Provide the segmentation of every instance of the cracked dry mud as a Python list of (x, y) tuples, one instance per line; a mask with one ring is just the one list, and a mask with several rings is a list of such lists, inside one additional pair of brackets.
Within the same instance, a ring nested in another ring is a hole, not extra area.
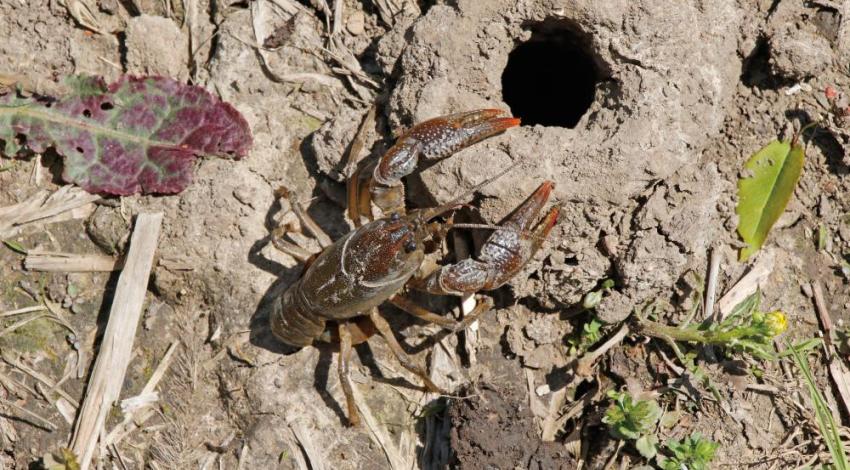
[[(544, 384), (552, 391), (567, 382), (568, 338), (578, 325), (575, 305), (604, 279), (615, 278), (618, 288), (599, 307), (598, 315), (611, 323), (623, 319), (635, 305), (658, 297), (680, 306), (688, 291), (688, 272), (704, 275), (710, 248), (716, 247), (724, 258), (720, 291), (732, 285), (747, 268), (736, 262), (735, 182), (744, 159), (777, 135), (789, 135), (789, 121), (825, 115), (824, 86), (850, 91), (850, 17), (827, 2), (623, 0), (605, 1), (507, 0), (407, 1), (395, 17), (387, 17), (371, 2), (347, 0), (338, 37), (350, 53), (331, 65), (323, 59), (325, 17), (302, 5), (293, 19), (274, 2), (197, 2), (192, 11), (164, 9), (165, 2), (95, 2), (94, 17), (108, 34), (87, 34), (57, 1), (0, 1), (0, 72), (56, 79), (69, 74), (165, 74), (202, 84), (244, 113), (255, 134), (251, 156), (239, 162), (208, 159), (197, 164), (194, 183), (177, 197), (132, 197), (101, 206), (85, 221), (64, 222), (15, 238), (25, 246), (75, 252), (120, 251), (126, 242), (127, 217), (143, 211), (164, 211), (165, 223), (143, 325), (123, 397), (135, 394), (171, 340), (183, 341), (180, 357), (161, 389), (168, 411), (155, 423), (163, 428), (131, 436), (120, 449), (136, 465), (152, 461), (164, 468), (191, 468), (215, 458), (231, 468), (294, 468), (305, 458), (331, 469), (390, 468), (386, 451), (368, 428), (346, 429), (334, 351), (322, 349), (287, 350), (270, 337), (265, 322), (265, 303), (299, 276), (300, 266), (268, 245), (270, 230), (283, 215), (273, 195), (280, 185), (310, 204), (310, 212), (334, 239), (350, 230), (344, 216), (343, 159), (368, 109), (377, 101), (376, 125), (367, 129), (365, 154), (379, 155), (399, 130), (440, 114), (485, 107), (528, 111), (527, 124), (458, 153), (406, 180), (413, 204), (442, 203), (513, 164), (515, 169), (478, 191), (466, 216), (475, 221), (497, 222), (545, 178), (556, 182), (553, 198), (565, 204), (561, 220), (544, 249), (509, 286), (493, 294), (498, 307), (481, 322), (474, 360), (465, 359), (468, 336), (443, 341), (459, 363), (420, 345), (433, 328), (394, 314), (399, 337), (419, 362), (436, 368), (445, 385), (472, 398), (431, 403), (378, 340), (358, 348), (353, 373), (356, 385), (405, 467), (450, 465), (459, 468), (573, 468), (563, 443), (574, 431), (592, 443), (589, 468), (601, 468), (614, 450), (594, 404), (558, 434), (556, 444), (540, 444), (541, 414), (553, 396), (535, 391)], [(835, 321), (848, 317), (847, 281), (809, 241), (821, 223), (827, 228), (834, 253), (850, 252), (847, 132), (816, 133), (796, 196), (770, 238), (777, 265), (764, 292), (766, 304), (789, 313), (792, 339), (812, 336), (817, 323), (810, 301), (798, 286), (815, 279), (824, 283)], [(724, 450), (715, 463), (738, 466), (759, 460), (782, 442), (795, 423), (770, 416), (793, 414), (767, 396), (745, 394), (739, 375), (718, 371), (737, 407), (689, 416), (682, 425), (712, 437)], [(18, 254), (0, 250), (0, 312), (29, 304), (20, 287), (46, 284), (49, 297), (69, 307), (75, 325), (94, 345), (97, 316), (107, 308), (114, 281), (104, 274), (40, 275), (22, 271)], [(650, 390), (670, 377), (652, 348), (631, 339), (603, 360), (605, 385), (629, 383)], [(3, 441), (0, 467), (23, 468), (46, 452), (65, 445), (69, 427), (52, 406), (27, 402), (61, 427), (50, 434), (16, 423), (17, 441)], [(0, 340), (51, 377), (61, 377), (68, 349), (61, 332), (45, 328), (27, 341)], [(32, 177), (35, 162), (19, 161), (0, 175), (0, 208), (25, 199), (38, 188), (56, 188), (46, 155), (38, 180)], [(504, 74), (522, 44), (538, 47), (517, 77), (505, 83)], [(280, 49), (259, 51), (252, 45), (257, 31), (263, 38), (285, 25), (286, 40)], [(591, 79), (590, 96), (563, 98), (561, 82), (579, 88)], [(371, 82), (338, 74), (352, 60), (360, 63)], [(537, 112), (549, 119), (569, 114), (563, 125), (531, 125)], [(79, 398), (86, 383), (72, 378), (65, 390)], [(432, 306), (445, 312), (457, 306), (455, 299), (435, 300)], [(602, 385), (593, 379), (577, 392), (577, 399)]]

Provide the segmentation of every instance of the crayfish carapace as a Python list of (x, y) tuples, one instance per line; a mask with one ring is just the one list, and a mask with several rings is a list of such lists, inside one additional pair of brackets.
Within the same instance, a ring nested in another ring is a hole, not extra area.
[[(440, 295), (464, 295), (498, 288), (511, 279), (533, 256), (557, 221), (559, 209), (553, 206), (538, 224), (538, 218), (553, 189), (553, 182), (544, 181), (530, 197), (501, 222), (483, 245), (479, 256), (423, 272), (426, 242), (440, 240), (452, 225), (438, 222), (437, 218), (457, 208), (460, 204), (453, 202), (434, 208), (405, 211), (402, 178), (415, 170), (420, 159), (433, 161), (446, 158), (461, 149), (518, 125), (519, 119), (504, 117), (499, 110), (479, 110), (432, 119), (407, 130), (378, 162), (355, 173), (349, 181), (349, 213), (357, 228), (333, 242), (297, 203), (292, 206), (303, 227), (314, 236), (322, 247), (321, 253), (314, 255), (284, 238), (285, 231), (276, 231), (273, 238), (276, 247), (307, 264), (303, 275), (274, 301), (270, 328), (278, 338), (293, 346), (308, 346), (316, 342), (339, 342), (339, 373), (351, 424), (356, 425), (359, 421), (349, 376), (349, 364), (352, 347), (376, 333), (383, 337), (400, 364), (421, 378), (430, 391), (440, 391), (423, 369), (414, 363), (401, 348), (389, 324), (377, 308), (387, 301), (416, 317), (452, 331), (461, 331), (493, 306), (487, 298), (460, 321), (428, 311), (404, 295), (409, 288)], [(388, 215), (361, 225), (361, 217), (372, 219), (372, 202)]]

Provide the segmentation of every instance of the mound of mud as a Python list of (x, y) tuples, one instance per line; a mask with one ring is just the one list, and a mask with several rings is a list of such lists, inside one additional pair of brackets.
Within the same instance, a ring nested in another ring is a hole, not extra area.
[(530, 411), (526, 405), (528, 401), (523, 388), (509, 384), (497, 387), (486, 383), (478, 385), (469, 391), (471, 398), (451, 401), (449, 415), (453, 426), (450, 439), (453, 455), (452, 465), (462, 470), (485, 469), (511, 470), (515, 468), (535, 469), (565, 469), (574, 468), (576, 463), (566, 452), (563, 445), (541, 442)]

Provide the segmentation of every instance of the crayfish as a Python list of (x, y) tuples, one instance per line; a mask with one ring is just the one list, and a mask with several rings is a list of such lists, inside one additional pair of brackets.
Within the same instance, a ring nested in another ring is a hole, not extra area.
[[(438, 295), (460, 296), (498, 288), (510, 280), (533, 256), (557, 221), (559, 209), (556, 205), (536, 224), (537, 219), (553, 188), (553, 182), (545, 181), (498, 226), (486, 226), (494, 230), (483, 245), (477, 259), (467, 258), (456, 263), (425, 269), (426, 243), (440, 241), (452, 224), (441, 223), (436, 219), (460, 206), (456, 201), (432, 208), (405, 211), (402, 178), (415, 170), (420, 160), (433, 162), (447, 157), (468, 146), (518, 125), (519, 119), (504, 116), (500, 110), (477, 110), (432, 119), (414, 126), (403, 134), (383, 157), (355, 172), (348, 181), (349, 213), (356, 228), (334, 243), (296, 202), (291, 205), (303, 228), (318, 241), (323, 251), (315, 256), (296, 243), (283, 239), (287, 229), (276, 229), (272, 240), (276, 247), (307, 265), (302, 276), (274, 301), (270, 321), (274, 335), (289, 345), (301, 347), (323, 342), (339, 344), (338, 373), (347, 404), (349, 423), (357, 426), (359, 419), (349, 376), (349, 365), (352, 348), (376, 333), (383, 338), (401, 365), (418, 376), (429, 391), (440, 392), (423, 368), (415, 364), (402, 349), (391, 328), (378, 308), (385, 301), (416, 317), (454, 332), (464, 329), (492, 307), (492, 301), (485, 299), (460, 321), (434, 313), (416, 304), (405, 295), (410, 288)], [(381, 210), (384, 217), (373, 219), (372, 203)], [(372, 220), (362, 225), (362, 217)]]

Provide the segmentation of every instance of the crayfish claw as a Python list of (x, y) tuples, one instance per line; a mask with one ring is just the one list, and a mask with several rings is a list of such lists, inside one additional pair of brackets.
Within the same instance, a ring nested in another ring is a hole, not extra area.
[(550, 197), (554, 184), (550, 181), (545, 181), (518, 207), (499, 225), (505, 228), (495, 230), (485, 241), (478, 259), (465, 259), (455, 264), (446, 265), (431, 273), (426, 277), (413, 283), (412, 287), (434, 294), (445, 295), (463, 295), (479, 291), (497, 289), (506, 283), (522, 269), (533, 257), (557, 222), (561, 206), (556, 206), (549, 210), (540, 222), (536, 223), (540, 213)]
[[(446, 158), (458, 151), (490, 137), (494, 136), (520, 124), (520, 119), (504, 115), (505, 111), (494, 109), (482, 109), (443, 116), (420, 123), (407, 130), (377, 163), (372, 172), (368, 185), (371, 201), (385, 213), (403, 211), (404, 203), (404, 190), (401, 179), (415, 171), (421, 159), (430, 162), (435, 162)], [(362, 198), (362, 192), (357, 189), (365, 186), (364, 176), (360, 174), (354, 184), (349, 183), (349, 206), (355, 197)], [(364, 204), (358, 203), (352, 214), (363, 215)]]

